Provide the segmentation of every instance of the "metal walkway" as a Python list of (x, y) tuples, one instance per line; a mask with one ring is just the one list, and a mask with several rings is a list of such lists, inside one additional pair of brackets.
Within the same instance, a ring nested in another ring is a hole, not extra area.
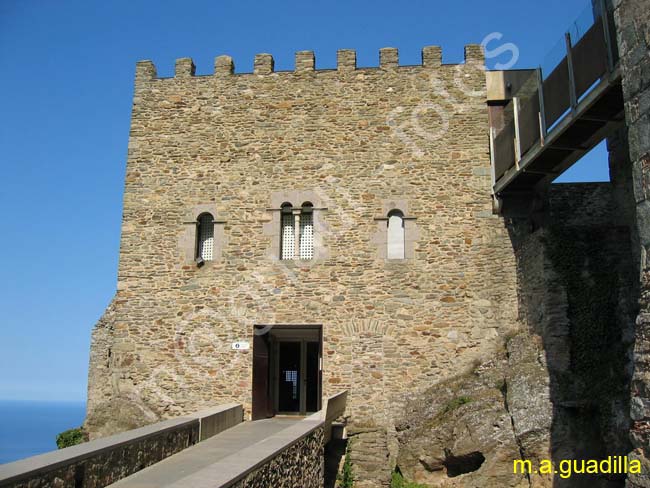
[(204, 487), (214, 487), (238, 474), (243, 470), (249, 468), (248, 464), (254, 459), (265, 458), (270, 444), (278, 440), (284, 440), (288, 437), (295, 437), (298, 433), (292, 428), (298, 425), (315, 423), (308, 419), (285, 417), (276, 417), (269, 419), (242, 423), (140, 471), (109, 486), (119, 488)]
[(493, 92), (500, 94), (488, 99), (490, 107), (490, 134), (492, 165), (493, 191), (498, 205), (509, 197), (524, 197), (536, 190), (542, 190), (592, 148), (624, 123), (624, 108), (614, 22), (608, 0), (594, 0), (566, 34), (561, 44), (560, 57), (557, 48), (552, 54), (556, 55), (549, 65), (532, 70), (488, 72), (488, 84), (498, 88)]

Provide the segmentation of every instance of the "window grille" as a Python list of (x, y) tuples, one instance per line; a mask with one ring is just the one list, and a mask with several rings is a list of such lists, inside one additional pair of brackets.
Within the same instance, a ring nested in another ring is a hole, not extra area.
[(300, 217), (299, 255), (300, 259), (308, 260), (313, 258), (314, 250), (313, 227), (313, 214), (303, 212)]
[(285, 381), (288, 383), (292, 383), (292, 400), (296, 400), (298, 396), (297, 394), (298, 378), (298, 371), (294, 370), (286, 370), (285, 373)]
[(295, 240), (294, 221), (294, 217), (292, 213), (282, 213), (281, 218), (281, 257), (282, 260), (288, 260), (293, 259), (295, 250)]
[(404, 259), (405, 238), (403, 214), (398, 210), (392, 211), (388, 214), (387, 245), (387, 259)]
[(209, 214), (204, 214), (199, 217), (199, 225), (198, 257), (201, 257), (205, 261), (209, 261), (213, 260), (214, 236), (214, 227), (213, 216)]

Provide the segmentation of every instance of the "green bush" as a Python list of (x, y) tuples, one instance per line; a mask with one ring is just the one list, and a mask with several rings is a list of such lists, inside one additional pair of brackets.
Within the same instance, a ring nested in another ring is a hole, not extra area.
[(353, 488), (354, 484), (354, 478), (350, 453), (351, 442), (348, 439), (348, 444), (346, 450), (343, 467), (341, 471), (338, 476), (338, 482), (337, 484), (338, 488)]
[(428, 486), (405, 480), (403, 476), (400, 471), (396, 469), (392, 474), (390, 488), (426, 488)]
[(87, 441), (88, 439), (87, 433), (80, 427), (67, 430), (56, 435), (56, 443), (58, 448), (60, 449), (80, 444)]

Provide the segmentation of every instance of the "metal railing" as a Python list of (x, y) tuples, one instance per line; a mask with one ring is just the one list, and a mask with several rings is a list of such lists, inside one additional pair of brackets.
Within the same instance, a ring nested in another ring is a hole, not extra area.
[(532, 70), (529, 77), (514, 94), (504, 116), (505, 123), (501, 129), (490, 127), (494, 184), (512, 167), (519, 169), (519, 162), (533, 148), (544, 145), (545, 141), (568, 115), (575, 113), (583, 99), (605, 79), (608, 74), (613, 72), (618, 63), (618, 56), (611, 4), (611, 0), (593, 0), (565, 34), (564, 38), (549, 54), (536, 70)]

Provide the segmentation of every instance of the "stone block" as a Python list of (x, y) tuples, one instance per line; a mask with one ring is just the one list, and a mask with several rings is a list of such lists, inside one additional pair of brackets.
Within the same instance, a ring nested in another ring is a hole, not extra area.
[(195, 66), (192, 58), (187, 57), (177, 59), (175, 65), (175, 77), (181, 78), (185, 78), (194, 76), (195, 72)]
[(225, 76), (232, 75), (234, 71), (234, 64), (233, 60), (230, 56), (226, 55), (222, 55), (215, 58), (215, 75), (220, 76)]
[(313, 51), (298, 51), (295, 56), (295, 72), (309, 72), (314, 71), (315, 67), (315, 57)]
[(337, 69), (340, 71), (354, 71), (356, 68), (356, 51), (349, 49), (343, 49), (337, 51)]
[(274, 72), (274, 60), (271, 54), (262, 53), (255, 55), (254, 64), (254, 73), (260, 75), (270, 74)]
[(394, 69), (398, 67), (398, 48), (393, 48), (388, 47), (380, 49), (380, 67), (383, 69)]
[(144, 60), (136, 62), (136, 85), (140, 82), (148, 81), (156, 78), (157, 75), (156, 68), (153, 62), (149, 60)]
[(474, 63), (483, 66), (485, 61), (485, 56), (483, 47), (479, 44), (470, 44), (465, 46), (464, 53), (464, 58), (466, 63)]
[(422, 62), (423, 66), (428, 67), (434, 67), (442, 65), (442, 50), (440, 46), (427, 46), (422, 49)]

